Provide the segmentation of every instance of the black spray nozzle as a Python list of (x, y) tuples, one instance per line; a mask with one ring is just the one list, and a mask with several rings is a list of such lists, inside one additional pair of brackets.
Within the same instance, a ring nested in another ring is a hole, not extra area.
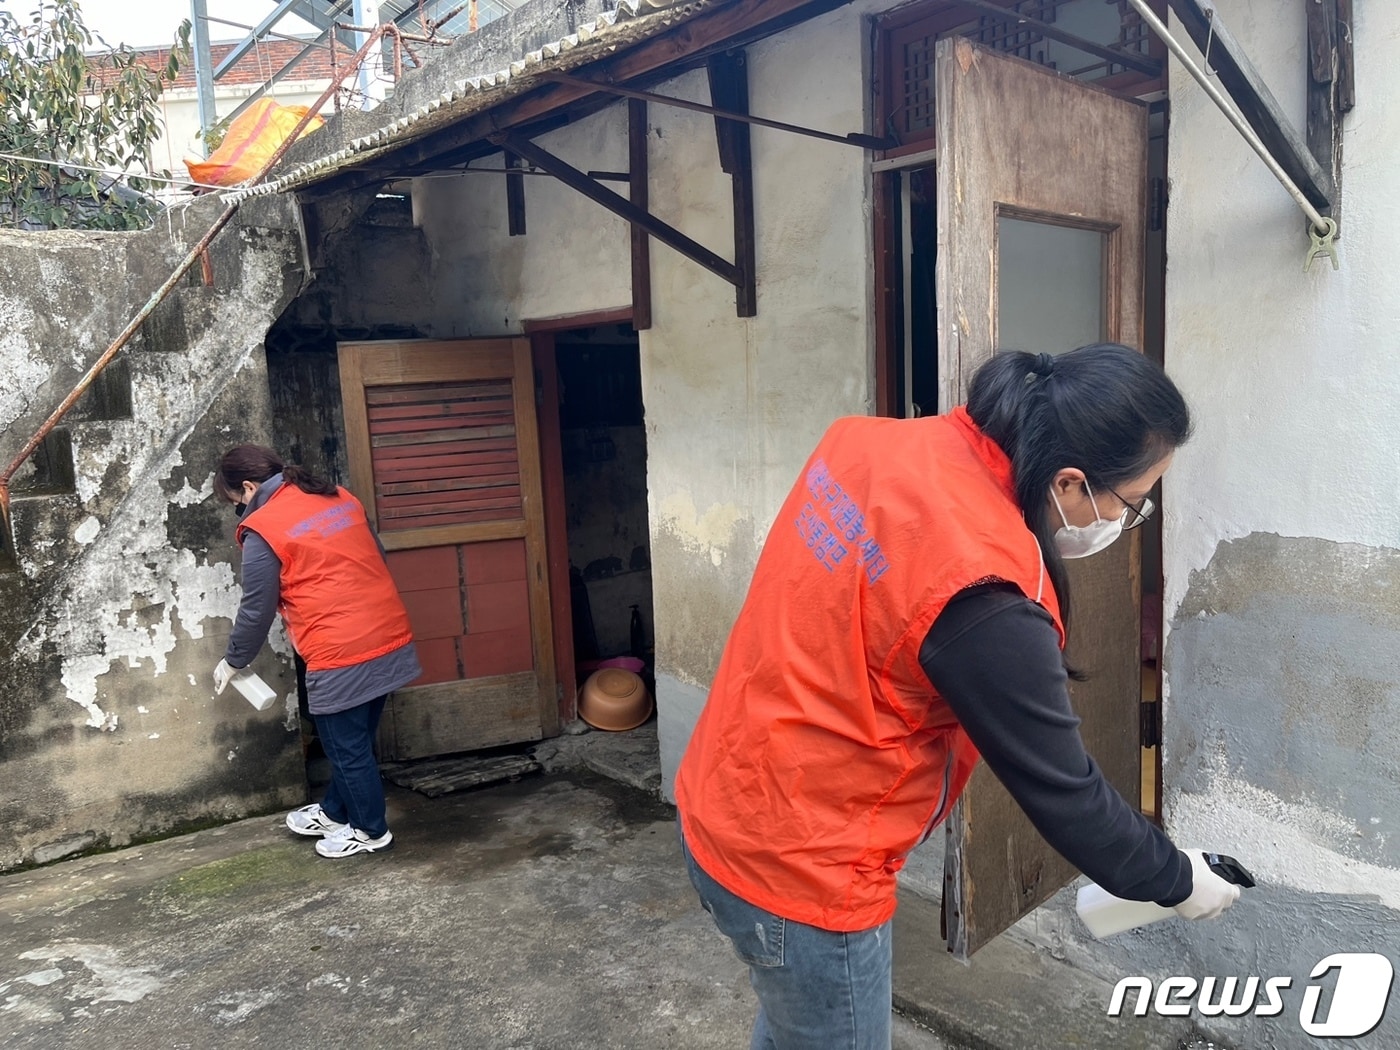
[(1245, 888), (1253, 888), (1256, 884), (1252, 875), (1234, 858), (1216, 853), (1203, 853), (1209, 868), (1226, 881)]

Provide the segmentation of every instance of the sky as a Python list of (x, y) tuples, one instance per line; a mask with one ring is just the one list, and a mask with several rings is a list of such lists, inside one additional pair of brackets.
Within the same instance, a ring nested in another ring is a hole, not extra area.
[[(134, 47), (165, 45), (172, 40), (180, 23), (190, 17), (191, 7), (189, 0), (79, 0), (85, 23), (110, 44), (126, 43)], [(206, 0), (208, 15), (250, 25), (256, 24), (276, 7), (274, 0)], [(10, 11), (26, 22), (30, 13), (38, 7), (40, 0), (0, 0), (0, 9)], [(213, 42), (239, 40), (247, 33), (231, 26), (210, 22), (210, 37)], [(315, 32), (309, 24), (290, 15), (285, 17), (274, 27), (277, 32), (292, 34)]]

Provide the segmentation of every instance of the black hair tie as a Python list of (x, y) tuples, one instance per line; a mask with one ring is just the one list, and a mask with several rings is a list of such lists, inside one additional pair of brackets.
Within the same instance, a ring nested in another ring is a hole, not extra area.
[(1055, 359), (1051, 354), (1045, 353), (1041, 353), (1037, 355), (1035, 366), (1033, 370), (1035, 373), (1048, 378), (1052, 373), (1054, 367)]

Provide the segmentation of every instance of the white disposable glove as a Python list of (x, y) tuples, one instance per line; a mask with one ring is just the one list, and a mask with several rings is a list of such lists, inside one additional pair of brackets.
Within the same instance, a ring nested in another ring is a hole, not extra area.
[(1206, 851), (1199, 849), (1182, 850), (1190, 861), (1192, 872), (1192, 892), (1185, 900), (1174, 906), (1174, 910), (1182, 917), (1193, 920), (1217, 918), (1240, 897), (1240, 887), (1219, 876), (1210, 867), (1205, 858)]
[(225, 660), (221, 659), (213, 673), (216, 695), (221, 694), (238, 669), (231, 667)]

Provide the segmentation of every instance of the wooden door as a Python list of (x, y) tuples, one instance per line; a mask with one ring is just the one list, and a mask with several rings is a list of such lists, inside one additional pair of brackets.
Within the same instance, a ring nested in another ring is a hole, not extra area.
[[(982, 49), (963, 37), (938, 42), (935, 69), (938, 148), (938, 302), (941, 399), (944, 406), (963, 403), (972, 373), (996, 348), (1055, 353), (1104, 339), (1141, 347), (1147, 132), (1146, 107), (1014, 58)], [(1133, 805), (1139, 803), (1139, 640), (1140, 594), (1139, 537), (1132, 531), (1105, 552), (1069, 564), (1075, 618), (1068, 647), (1072, 661), (1092, 677), (1070, 689), (1087, 747), (1112, 782)], [(950, 950), (964, 958), (1052, 895), (1077, 873), (1043, 841), (989, 770), (981, 766), (949, 820), (944, 905)]]
[(338, 348), (352, 490), (361, 498), (386, 550), (389, 567), (407, 607), (424, 673), (419, 680), (393, 695), (380, 726), (380, 759), (398, 760), (472, 750), (536, 739), (559, 732), (534, 380), (529, 339), (341, 343)]

